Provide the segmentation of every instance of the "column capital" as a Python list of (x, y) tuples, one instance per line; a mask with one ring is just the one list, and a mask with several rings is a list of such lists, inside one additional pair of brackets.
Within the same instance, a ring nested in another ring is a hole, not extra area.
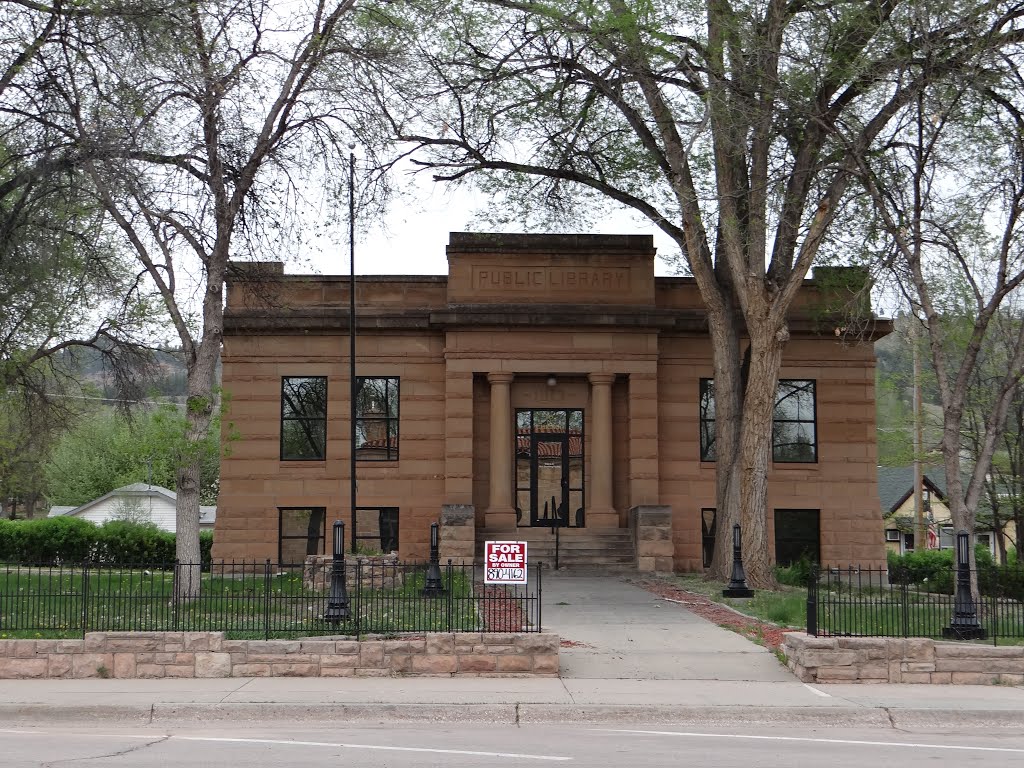
[(510, 372), (489, 372), (487, 375), (488, 382), (492, 384), (510, 384), (514, 379), (514, 373)]
[(617, 374), (611, 373), (588, 373), (588, 379), (591, 385), (597, 386), (606, 385), (611, 385), (615, 380)]

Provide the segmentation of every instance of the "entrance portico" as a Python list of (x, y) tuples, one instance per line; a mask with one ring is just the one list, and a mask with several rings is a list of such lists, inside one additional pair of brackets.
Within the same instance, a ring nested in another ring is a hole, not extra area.
[[(514, 524), (518, 527), (550, 526), (607, 528), (620, 526), (620, 517), (613, 500), (613, 423), (611, 386), (616, 377), (614, 373), (593, 373), (583, 376), (551, 373), (542, 377), (546, 397), (537, 397), (538, 377), (525, 371), (517, 388), (515, 372), (488, 372), (485, 377), (490, 387), (488, 501), (484, 521), (487, 528), (502, 529)], [(514, 409), (512, 389), (519, 389)]]

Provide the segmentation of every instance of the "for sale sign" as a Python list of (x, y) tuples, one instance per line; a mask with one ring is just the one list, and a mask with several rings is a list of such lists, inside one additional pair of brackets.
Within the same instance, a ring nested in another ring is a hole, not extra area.
[(485, 545), (485, 584), (527, 584), (527, 541), (487, 541)]

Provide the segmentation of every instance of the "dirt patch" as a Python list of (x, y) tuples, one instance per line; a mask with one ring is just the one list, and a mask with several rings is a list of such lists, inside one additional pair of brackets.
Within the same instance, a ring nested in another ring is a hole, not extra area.
[(709, 621), (738, 633), (754, 642), (761, 644), (774, 651), (780, 647), (786, 633), (794, 630), (782, 627), (744, 615), (725, 605), (718, 603), (703, 595), (687, 591), (679, 587), (658, 581), (636, 580), (634, 584), (671, 602), (680, 604), (693, 613)]
[(562, 639), (560, 642), (560, 647), (569, 648), (589, 648), (593, 647), (586, 643), (581, 642), (567, 639)]

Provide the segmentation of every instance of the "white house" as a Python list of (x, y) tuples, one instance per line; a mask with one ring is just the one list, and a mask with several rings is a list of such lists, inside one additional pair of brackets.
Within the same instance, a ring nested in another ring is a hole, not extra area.
[[(158, 527), (172, 533), (176, 531), (175, 492), (162, 487), (143, 483), (135, 483), (115, 490), (99, 498), (76, 507), (56, 506), (51, 508), (48, 517), (71, 515), (98, 524), (114, 519), (129, 520), (135, 522), (152, 522)], [(200, 506), (200, 530), (213, 530), (216, 514), (216, 506)]]

